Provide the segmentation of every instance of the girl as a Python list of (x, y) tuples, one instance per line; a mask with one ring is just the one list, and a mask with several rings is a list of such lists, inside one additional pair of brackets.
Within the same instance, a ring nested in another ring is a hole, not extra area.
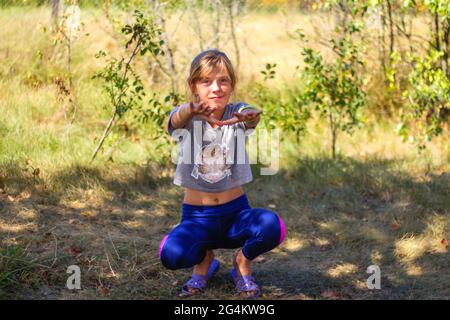
[(283, 241), (285, 236), (284, 223), (276, 213), (262, 208), (251, 208), (242, 186), (253, 179), (245, 147), (245, 132), (256, 127), (260, 119), (261, 111), (243, 103), (229, 103), (230, 98), (235, 89), (236, 77), (231, 62), (225, 54), (217, 50), (208, 50), (199, 54), (192, 62), (188, 79), (188, 85), (192, 96), (190, 102), (173, 109), (169, 116), (168, 131), (171, 136), (180, 140), (180, 157), (177, 165), (174, 183), (185, 188), (181, 221), (160, 243), (160, 258), (165, 268), (174, 269), (194, 267), (192, 277), (182, 286), (182, 295), (194, 295), (202, 292), (206, 288), (207, 282), (219, 269), (219, 262), (214, 257), (213, 249), (222, 248), (240, 248), (235, 255), (230, 275), (238, 292), (247, 298), (257, 297), (262, 293), (251, 272), (251, 262), (258, 256), (273, 249)]

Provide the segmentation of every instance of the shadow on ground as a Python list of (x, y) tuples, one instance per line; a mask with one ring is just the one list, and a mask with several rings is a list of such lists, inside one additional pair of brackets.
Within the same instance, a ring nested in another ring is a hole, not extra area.
[[(440, 299), (449, 297), (448, 251), (427, 249), (407, 259), (398, 252), (398, 241), (406, 236), (422, 236), (430, 234), (435, 218), (439, 218), (447, 235), (448, 231), (450, 201), (448, 172), (427, 173), (420, 177), (395, 169), (396, 160), (356, 160), (343, 158), (333, 161), (327, 158), (312, 159), (304, 158), (295, 167), (279, 171), (275, 176), (259, 176), (257, 165), (253, 169), (255, 180), (245, 187), (252, 206), (270, 208), (283, 216), (287, 229), (287, 238), (283, 245), (258, 259), (254, 264), (255, 275), (265, 290), (262, 299)], [(189, 270), (170, 271), (163, 268), (157, 258), (160, 240), (179, 222), (182, 190), (173, 184), (171, 175), (164, 174), (165, 168), (150, 166), (129, 168), (122, 176), (110, 175), (108, 171), (79, 166), (67, 168), (52, 175), (50, 179), (53, 189), (45, 186), (44, 180), (32, 176), (15, 162), (2, 169), (0, 203), (1, 232), (0, 288), (6, 298), (24, 299), (177, 299), (180, 288), (189, 275)], [(220, 250), (216, 254), (223, 267), (202, 298), (209, 299), (237, 299), (232, 286), (226, 272), (231, 265), (233, 250)], [(67, 267), (73, 264), (79, 265), (83, 273), (82, 290), (72, 291), (66, 288)], [(369, 265), (379, 265), (381, 270), (381, 290), (369, 290), (366, 285)]]

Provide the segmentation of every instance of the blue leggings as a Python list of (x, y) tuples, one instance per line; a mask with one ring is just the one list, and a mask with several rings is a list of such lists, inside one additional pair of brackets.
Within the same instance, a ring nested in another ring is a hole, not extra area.
[(258, 256), (275, 248), (284, 240), (286, 231), (283, 221), (276, 213), (262, 208), (251, 208), (245, 194), (227, 203), (213, 206), (199, 206), (186, 204), (182, 204), (182, 215), (181, 222), (167, 235), (163, 239), (160, 245), (160, 258), (164, 266), (169, 269), (189, 268), (201, 262), (204, 258), (208, 249), (226, 248), (230, 249), (242, 247), (242, 252), (246, 258), (252, 260)]

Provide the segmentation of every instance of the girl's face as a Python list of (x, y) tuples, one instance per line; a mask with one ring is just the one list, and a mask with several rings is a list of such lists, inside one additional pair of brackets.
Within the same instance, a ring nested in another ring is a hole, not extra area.
[(199, 100), (207, 103), (210, 107), (219, 109), (224, 108), (227, 104), (231, 96), (232, 90), (232, 83), (227, 71), (216, 68), (212, 73), (196, 82), (195, 87), (195, 93), (199, 96)]

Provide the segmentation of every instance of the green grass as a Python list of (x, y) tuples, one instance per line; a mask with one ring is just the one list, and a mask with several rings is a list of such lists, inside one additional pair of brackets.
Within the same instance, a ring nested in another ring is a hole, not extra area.
[[(4, 299), (177, 299), (181, 284), (188, 278), (190, 270), (169, 271), (163, 268), (157, 255), (160, 240), (179, 222), (183, 190), (172, 184), (174, 165), (167, 161), (167, 155), (155, 151), (155, 142), (149, 138), (153, 131), (151, 125), (143, 125), (128, 117), (120, 121), (104, 150), (96, 161), (90, 163), (90, 157), (110, 114), (99, 83), (89, 78), (99, 66), (92, 57), (104, 36), (100, 30), (81, 41), (75, 52), (75, 78), (78, 106), (75, 121), (71, 124), (71, 111), (64, 117), (63, 102), (58, 102), (54, 76), (64, 73), (63, 61), (36, 63), (34, 53), (39, 49), (49, 56), (53, 49), (45, 36), (39, 36), (36, 26), (49, 12), (41, 8), (25, 12), (21, 9), (0, 10), (0, 24), (9, 27), (0, 29), (0, 58), (0, 234), (0, 290)], [(368, 120), (366, 127), (351, 136), (341, 135), (338, 141), (339, 157), (335, 160), (330, 159), (330, 140), (326, 125), (320, 119), (313, 119), (298, 146), (290, 136), (281, 145), (280, 171), (274, 176), (259, 176), (261, 165), (253, 166), (255, 180), (245, 188), (252, 206), (271, 208), (284, 218), (288, 233), (284, 244), (256, 261), (255, 273), (264, 290), (263, 299), (440, 299), (449, 297), (450, 279), (447, 266), (449, 258), (446, 242), (450, 237), (450, 158), (448, 137), (437, 138), (420, 156), (412, 145), (401, 142), (394, 132), (394, 120)], [(236, 299), (232, 286), (226, 279), (226, 271), (221, 271), (205, 294), (206, 299)], [(370, 291), (365, 286), (367, 266), (379, 264), (382, 274), (382, 290)], [(81, 291), (71, 291), (66, 288), (67, 266), (79, 264), (82, 274)], [(217, 256), (226, 269), (231, 266), (232, 250), (217, 250)], [(15, 39), (21, 39), (18, 45), (13, 45)]]
[(43, 276), (39, 266), (30, 258), (30, 254), (26, 252), (20, 245), (10, 244), (0, 248), (0, 299), (16, 298), (21, 294), (24, 287), (36, 289), (42, 285), (41, 281), (44, 280), (37, 275)]

